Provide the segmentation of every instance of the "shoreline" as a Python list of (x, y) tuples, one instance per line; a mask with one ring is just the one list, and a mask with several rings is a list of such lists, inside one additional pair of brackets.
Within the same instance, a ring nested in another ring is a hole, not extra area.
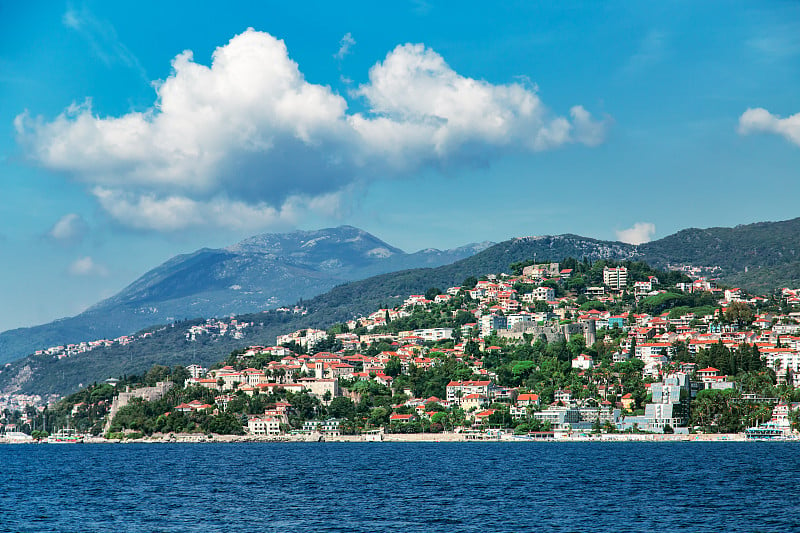
[[(100, 437), (89, 437), (76, 444), (131, 444), (135, 443), (156, 444), (185, 443), (237, 443), (252, 442), (275, 443), (308, 443), (312, 442), (331, 443), (363, 443), (367, 442), (412, 443), (431, 443), (476, 442), (489, 443), (493, 442), (508, 443), (564, 443), (589, 442), (602, 443), (635, 442), (759, 442), (772, 441), (779, 442), (796, 441), (796, 438), (749, 439), (743, 434), (612, 434), (590, 435), (566, 435), (553, 438), (527, 438), (523, 436), (503, 435), (499, 438), (495, 437), (474, 439), (459, 433), (441, 433), (437, 434), (382, 434), (379, 441), (375, 436), (357, 435), (325, 436), (321, 438), (307, 435), (258, 436), (248, 435), (214, 435), (188, 434), (156, 435), (134, 439), (117, 440)], [(0, 438), (0, 444), (39, 444), (60, 445), (39, 441), (10, 441)]]

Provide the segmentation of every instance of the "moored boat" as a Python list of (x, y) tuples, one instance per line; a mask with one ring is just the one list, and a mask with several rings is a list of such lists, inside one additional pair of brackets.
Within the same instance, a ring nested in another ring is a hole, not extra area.
[(78, 435), (74, 429), (66, 428), (67, 429), (62, 429), (55, 432), (51, 435), (47, 437), (46, 442), (53, 444), (66, 444), (79, 443), (83, 442), (83, 435)]
[(785, 437), (786, 435), (783, 429), (773, 422), (768, 422), (757, 426), (745, 429), (746, 438), (749, 440), (760, 439), (780, 439)]

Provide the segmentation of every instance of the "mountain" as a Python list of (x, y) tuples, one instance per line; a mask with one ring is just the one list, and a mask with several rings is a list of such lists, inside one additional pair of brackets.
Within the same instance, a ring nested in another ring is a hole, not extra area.
[[(758, 272), (768, 280), (769, 287), (780, 286), (792, 276), (798, 277), (797, 263), (792, 252), (800, 234), (800, 218), (792, 221), (755, 224), (733, 228), (687, 229), (658, 241), (637, 246), (567, 235), (517, 238), (494, 245), (463, 259), (435, 268), (419, 268), (383, 274), (340, 285), (305, 302), (308, 312), (304, 315), (271, 311), (239, 316), (237, 320), (254, 323), (240, 339), (229, 336), (216, 338), (204, 337), (194, 343), (186, 339), (186, 329), (203, 321), (190, 321), (149, 329), (152, 334), (128, 345), (96, 349), (88, 353), (59, 360), (48, 356), (31, 356), (12, 363), (0, 375), (0, 392), (13, 390), (30, 393), (66, 393), (77, 389), (79, 385), (127, 374), (144, 372), (154, 364), (208, 364), (218, 361), (234, 349), (253, 344), (274, 345), (276, 335), (306, 327), (324, 328), (383, 307), (396, 305), (409, 294), (420, 293), (431, 287), (445, 288), (459, 284), (467, 277), (487, 273), (507, 271), (512, 263), (528, 260), (559, 260), (569, 257), (592, 259), (641, 260), (662, 265), (690, 264), (700, 266), (718, 267), (723, 282)], [(165, 276), (153, 274), (152, 278), (134, 284), (117, 297), (128, 295), (137, 303), (147, 299), (145, 287), (161, 287)], [(186, 265), (185, 275), (204, 275), (187, 266), (185, 259), (175, 258), (176, 264)], [(232, 247), (226, 253), (240, 253), (238, 248)]]
[(155, 364), (169, 365), (198, 363), (207, 366), (222, 359), (233, 350), (250, 345), (273, 345), (277, 335), (305, 327), (323, 328), (384, 307), (395, 306), (411, 293), (421, 293), (431, 287), (445, 288), (459, 284), (469, 276), (508, 270), (509, 265), (535, 256), (545, 257), (582, 255), (594, 259), (633, 253), (627, 246), (573, 236), (552, 236), (514, 239), (492, 246), (481, 252), (451, 264), (433, 268), (420, 268), (384, 274), (340, 285), (305, 302), (306, 315), (273, 311), (239, 315), (236, 321), (252, 324), (243, 330), (243, 337), (223, 336), (201, 336), (195, 341), (189, 340), (186, 334), (190, 327), (202, 324), (202, 320), (183, 321), (169, 325), (149, 328), (132, 343), (95, 349), (87, 353), (61, 359), (45, 355), (27, 357), (9, 364), (0, 374), (0, 390), (4, 393), (16, 392), (45, 395), (69, 393), (87, 384), (126, 374), (142, 373)]
[(0, 334), (0, 364), (10, 361), (47, 347), (126, 335), (148, 326), (196, 317), (215, 317), (260, 311), (314, 297), (337, 285), (387, 272), (422, 267), (433, 267), (453, 262), (485, 249), (493, 243), (477, 243), (450, 250), (427, 249), (414, 253), (407, 253), (351, 225), (327, 229), (255, 236), (223, 249), (202, 249), (190, 254), (176, 256), (145, 274), (114, 296), (98, 303), (79, 315), (36, 327), (15, 329)]
[[(0, 362), (9, 361), (44, 347), (126, 334), (159, 322), (164, 323), (185, 317), (218, 316), (255, 311), (319, 295), (304, 322), (319, 327), (368, 311), (381, 302), (392, 303), (392, 297), (460, 283), (467, 275), (508, 270), (510, 263), (528, 260), (560, 260), (566, 257), (597, 259), (642, 260), (660, 268), (681, 265), (717, 267), (713, 274), (723, 283), (765, 294), (780, 286), (800, 286), (800, 218), (778, 222), (763, 222), (729, 228), (687, 229), (661, 239), (637, 246), (570, 235), (523, 237), (490, 246), (484, 243), (447, 251), (425, 250), (409, 255), (360, 230), (348, 226), (320, 231), (257, 236), (220, 251), (207, 249), (173, 259), (150, 272), (113, 297), (75, 317), (36, 327), (0, 333)], [(356, 280), (382, 272), (394, 272), (337, 287), (328, 293), (323, 292), (348, 280)]]

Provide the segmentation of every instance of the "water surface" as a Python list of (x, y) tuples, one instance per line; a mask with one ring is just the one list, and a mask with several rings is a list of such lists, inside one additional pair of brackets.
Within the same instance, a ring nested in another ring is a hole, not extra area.
[(797, 478), (800, 473), (800, 443), (689, 443), (304, 443), (32, 445), (0, 445), (0, 531), (48, 532), (99, 531), (162, 532), (206, 531), (329, 532), (478, 532), (493, 531), (622, 532), (626, 531), (771, 532), (800, 531), (800, 495)]

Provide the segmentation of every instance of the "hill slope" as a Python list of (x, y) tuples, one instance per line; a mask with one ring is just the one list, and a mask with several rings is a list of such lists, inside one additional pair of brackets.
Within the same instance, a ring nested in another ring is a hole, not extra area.
[[(408, 255), (357, 229), (344, 226), (340, 235), (326, 238), (326, 231), (297, 233), (295, 238), (278, 235), (257, 236), (224, 250), (203, 250), (176, 258), (151, 271), (116, 296), (101, 303), (81, 315), (42, 326), (0, 334), (0, 362), (4, 362), (47, 346), (126, 334), (151, 324), (194, 316), (219, 316), (263, 309), (276, 303), (289, 304), (322, 292), (350, 278), (427, 264), (438, 267), (395, 272), (336, 287), (308, 303), (311, 313), (290, 325), (319, 327), (363, 313), (383, 303), (396, 302), (390, 297), (455, 285), (471, 274), (506, 271), (511, 263), (532, 259), (557, 261), (567, 257), (598, 259), (643, 260), (659, 268), (684, 264), (719, 268), (719, 280), (758, 293), (770, 293), (776, 286), (800, 286), (800, 218), (787, 221), (758, 223), (729, 228), (687, 229), (661, 239), (637, 246), (568, 235), (518, 238), (499, 243), (475, 254), (485, 244), (443, 252), (429, 250)], [(252, 282), (263, 272), (268, 272), (279, 286), (291, 280), (297, 290), (267, 293)], [(337, 256), (337, 239), (356, 251)], [(266, 340), (272, 343), (277, 330), (266, 323)], [(192, 287), (205, 286), (203, 294), (192, 293)]]
[(703, 229), (691, 228), (652, 242), (640, 245), (637, 250), (637, 256), (657, 267), (666, 268), (670, 265), (690, 264), (695, 266), (720, 267), (714, 275), (724, 284), (741, 287), (755, 294), (770, 294), (776, 287), (800, 287), (800, 217), (786, 221), (772, 222), (762, 222), (729, 228), (719, 227)]
[(724, 276), (731, 276), (753, 268), (768, 268), (800, 261), (800, 217), (791, 220), (776, 222), (762, 222), (729, 228), (719, 227), (703, 229), (692, 228), (683, 230), (661, 239), (640, 245), (637, 250), (649, 262), (656, 266), (665, 266), (669, 264), (688, 264), (721, 267)]
[(154, 334), (124, 346), (116, 345), (60, 360), (49, 356), (30, 356), (13, 363), (0, 374), (0, 391), (15, 391), (40, 394), (64, 394), (76, 390), (79, 386), (126, 374), (143, 372), (156, 363), (168, 365), (198, 363), (206, 365), (218, 361), (234, 349), (253, 344), (273, 345), (277, 335), (305, 327), (325, 328), (334, 323), (347, 320), (385, 306), (393, 306), (410, 294), (423, 292), (430, 287), (446, 288), (460, 283), (468, 276), (508, 270), (510, 264), (535, 256), (558, 258), (578, 255), (596, 259), (630, 255), (632, 248), (623, 245), (566, 235), (551, 237), (535, 237), (515, 239), (495, 245), (479, 253), (451, 264), (433, 268), (414, 269), (384, 274), (341, 285), (304, 303), (309, 312), (304, 316), (272, 311), (240, 315), (236, 320), (254, 323), (239, 340), (228, 336), (214, 338), (202, 337), (196, 342), (187, 341), (185, 333), (189, 327), (202, 321), (190, 321), (148, 329)]

